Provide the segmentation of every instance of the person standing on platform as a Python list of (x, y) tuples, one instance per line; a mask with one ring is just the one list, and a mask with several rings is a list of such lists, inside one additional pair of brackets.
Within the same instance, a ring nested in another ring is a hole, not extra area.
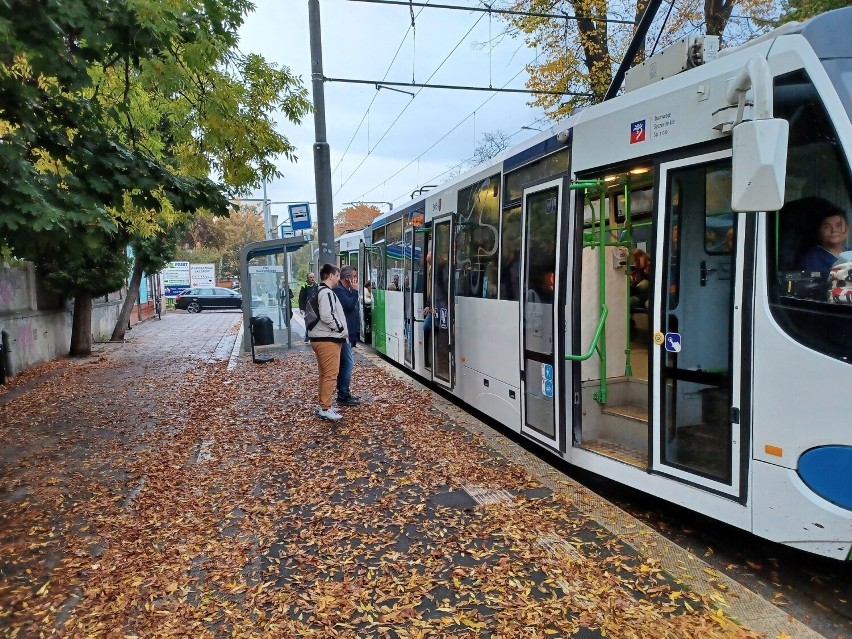
[(304, 314), (308, 297), (310, 296), (310, 293), (318, 288), (314, 273), (308, 273), (306, 283), (301, 288), (299, 292), (298, 302), (299, 310)]
[(333, 291), (340, 281), (340, 270), (334, 264), (324, 264), (320, 270), (321, 284), (318, 289), (317, 298), (318, 320), (316, 324), (308, 333), (311, 345), (317, 359), (319, 374), (319, 387), (318, 391), (319, 405), (316, 416), (335, 422), (343, 417), (332, 405), (332, 393), (339, 371), (341, 359), (341, 348), (347, 343), (348, 331), (345, 315), (338, 298)]
[(356, 268), (352, 265), (343, 267), (340, 273), (340, 281), (334, 291), (338, 298), (345, 314), (348, 328), (348, 339), (341, 348), (340, 361), (340, 367), (337, 377), (337, 406), (355, 406), (361, 402), (357, 398), (352, 396), (350, 390), (351, 377), (354, 366), (353, 350), (359, 338), (358, 286), (358, 276)]

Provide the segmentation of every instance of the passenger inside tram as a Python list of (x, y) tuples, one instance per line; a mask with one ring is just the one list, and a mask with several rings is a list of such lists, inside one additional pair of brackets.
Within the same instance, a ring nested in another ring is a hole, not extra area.
[(826, 202), (820, 207), (819, 218), (814, 234), (814, 243), (803, 255), (801, 259), (801, 268), (806, 271), (819, 272), (821, 277), (827, 278), (832, 267), (842, 252), (849, 250), (847, 243), (848, 237), (848, 220), (845, 212), (832, 204)]
[(650, 258), (646, 252), (639, 248), (635, 248), (632, 254), (632, 267), (630, 277), (630, 294), (631, 312), (641, 312), (647, 310), (648, 304), (651, 274), (651, 265)]

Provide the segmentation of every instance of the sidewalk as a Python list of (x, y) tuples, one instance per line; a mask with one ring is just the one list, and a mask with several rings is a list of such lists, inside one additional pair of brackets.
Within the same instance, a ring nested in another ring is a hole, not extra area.
[(813, 632), (521, 449), (363, 350), (357, 348), (352, 390), (368, 400), (360, 407), (344, 409), (344, 420), (333, 425), (314, 418), (316, 371), (313, 353), (294, 333), (294, 349), (261, 366), (247, 355), (232, 356), (241, 318), (238, 313), (171, 314), (136, 326), (125, 344), (99, 344), (95, 358), (55, 362), (16, 378), (0, 399), (0, 636), (92, 637), (642, 637), (817, 637)]

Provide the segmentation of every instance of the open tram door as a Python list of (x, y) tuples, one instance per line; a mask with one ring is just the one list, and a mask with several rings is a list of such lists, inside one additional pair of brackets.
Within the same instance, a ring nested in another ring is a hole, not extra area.
[(557, 450), (562, 450), (563, 438), (559, 426), (556, 399), (564, 391), (556, 360), (554, 333), (556, 306), (555, 301), (558, 288), (557, 248), (563, 199), (564, 179), (557, 179), (527, 189), (523, 191), (520, 307), (521, 432)]
[(370, 344), (371, 335), (372, 303), (368, 305), (365, 301), (364, 290), (365, 285), (371, 280), (371, 274), (369, 250), (363, 239), (359, 243), (358, 261), (357, 265), (359, 277), (359, 308), (361, 317), (360, 332), (360, 338), (362, 342)]
[(404, 362), (407, 367), (414, 368), (414, 324), (415, 319), (413, 293), (415, 253), (414, 240), (414, 227), (406, 226), (403, 236), (403, 291), (404, 299), (403, 303), (404, 319), (403, 333), (404, 339)]
[(452, 215), (437, 219), (433, 220), (432, 232), (431, 271), (428, 275), (430, 283), (429, 305), (432, 320), (424, 322), (424, 342), (431, 352), (431, 365), (432, 381), (451, 389), (454, 382), (454, 339), (452, 273), (453, 256), (452, 249)]
[(657, 251), (651, 327), (654, 345), (650, 360), (652, 411), (651, 471), (739, 499), (745, 494), (744, 479), (747, 475), (743, 423), (745, 412), (740, 410), (742, 395), (742, 351), (743, 293), (742, 278), (745, 241), (731, 207), (731, 151), (723, 151), (660, 165), (657, 246), (663, 249)]

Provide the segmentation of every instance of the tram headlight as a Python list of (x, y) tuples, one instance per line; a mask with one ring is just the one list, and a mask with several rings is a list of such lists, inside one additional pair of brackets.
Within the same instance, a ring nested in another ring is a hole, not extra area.
[(852, 446), (832, 445), (813, 448), (802, 454), (799, 459), (797, 471), (803, 482), (815, 493), (821, 497), (843, 508), (852, 510)]

